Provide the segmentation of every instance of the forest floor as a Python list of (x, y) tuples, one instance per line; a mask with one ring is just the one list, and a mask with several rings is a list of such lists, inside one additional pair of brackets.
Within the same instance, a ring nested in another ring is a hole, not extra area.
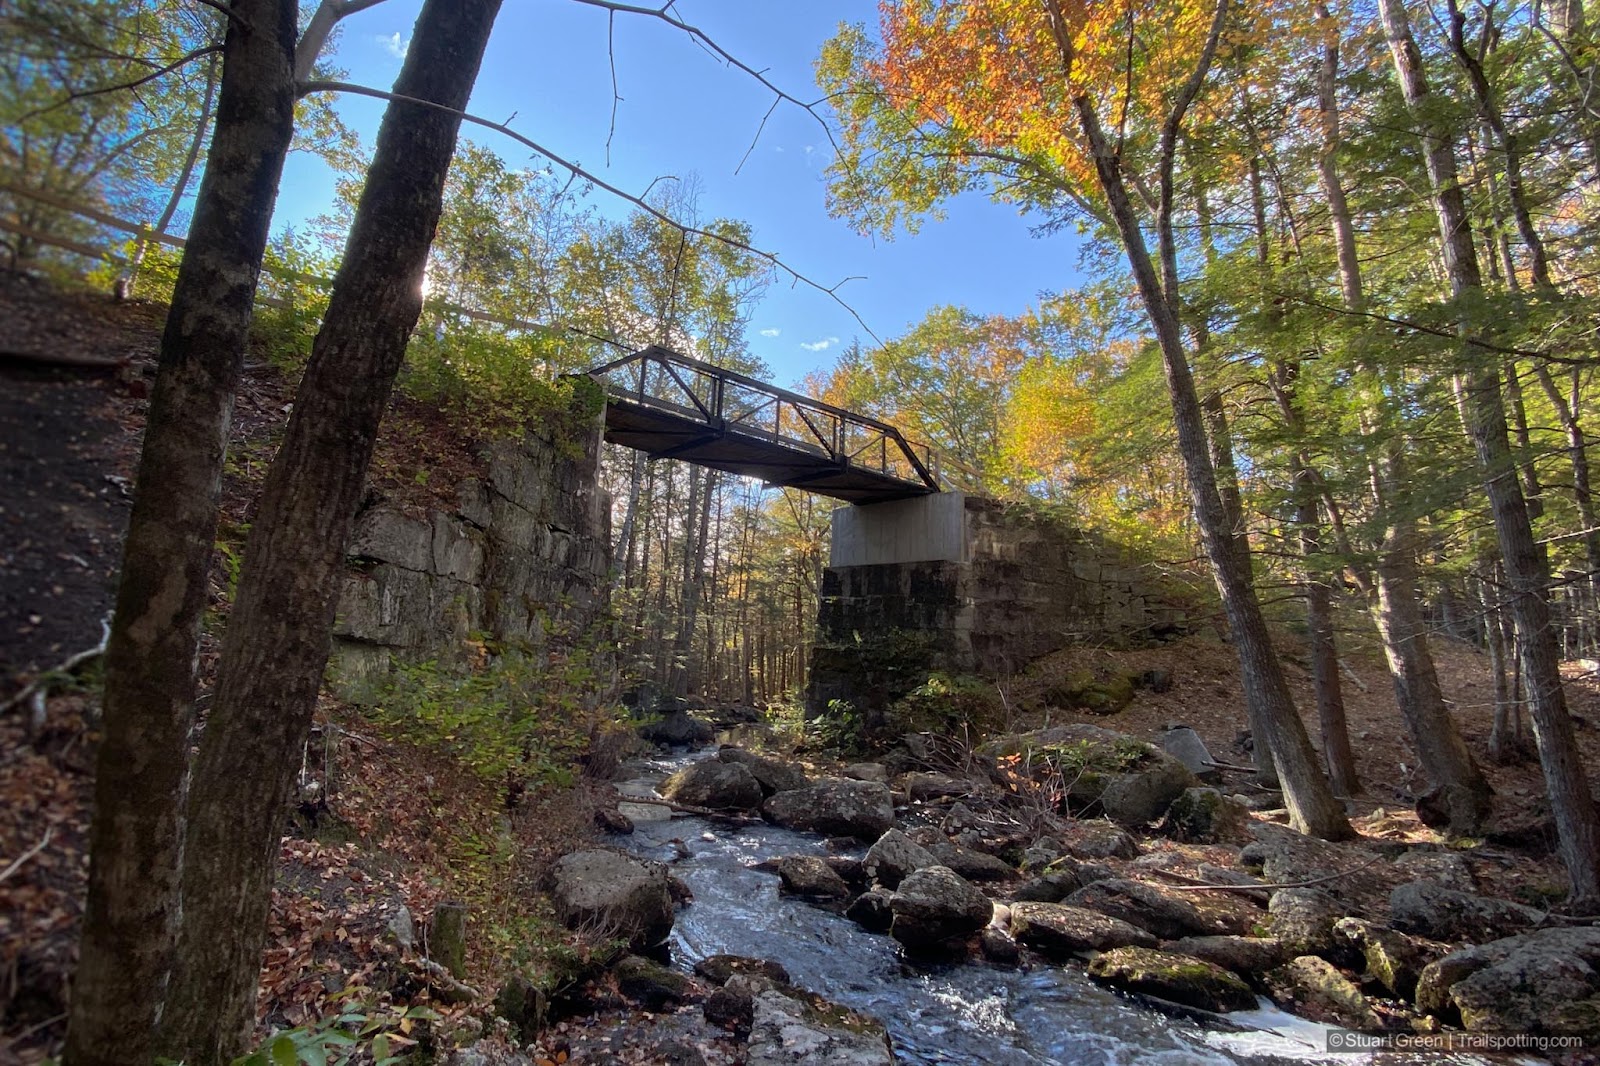
[[(527, 965), (530, 954), (581, 955), (589, 946), (558, 927), (540, 893), (552, 858), (593, 836), (593, 811), (608, 800), (599, 782), (533, 791), (507, 812), (503, 789), (467, 775), (439, 754), (390, 736), (351, 708), (326, 702), (307, 759), (321, 764), (329, 795), (302, 811), (284, 840), (262, 987), (263, 1028), (310, 1024), (351, 984), (369, 989), (372, 1016), (406, 1040), (405, 1006), (430, 1002), (446, 1032), (465, 1037), (482, 1028), (470, 1005), (446, 1003), (404, 934), (400, 911), (421, 920), (444, 898), (467, 898), (481, 928), (501, 928), (472, 946), (465, 984), (490, 994), (511, 965)], [(96, 645), (110, 600), (161, 322), (160, 308), (58, 290), (0, 272), (0, 516), (0, 704), (71, 654)], [(86, 876), (96, 714), (93, 671), (59, 687), (37, 718), (25, 703), (0, 713), (0, 1065), (40, 1063), (60, 1039)], [(1132, 705), (1110, 717), (1051, 712), (1051, 724), (1080, 720), (1153, 740), (1174, 722), (1194, 727), (1219, 759), (1247, 761), (1235, 744), (1244, 716), (1236, 658), (1221, 640), (1201, 634), (1150, 649), (1074, 649), (1005, 690), (1009, 705), (1027, 705), (1031, 691), (1072, 670), (1125, 675), (1158, 668), (1171, 674), (1170, 691), (1140, 691)], [(1482, 893), (1548, 905), (1563, 884), (1538, 765), (1491, 766), (1485, 757), (1494, 693), (1485, 654), (1443, 634), (1433, 642), (1446, 695), (1497, 793), (1494, 847), (1473, 865)], [(1346, 702), (1364, 792), (1354, 800), (1358, 829), (1369, 839), (1434, 841), (1410, 808), (1422, 779), (1377, 650), (1350, 640), (1345, 648)], [(226, 484), (213, 624), (225, 610), (231, 576), (250, 514), (250, 492), (269, 460), (292, 395), (283, 374), (253, 356), (241, 391)], [(386, 427), (372, 479), (380, 492), (422, 507), (473, 470), (474, 458), (429, 412), (400, 399)], [(610, 1001), (609, 1012), (550, 1032), (551, 1045), (613, 1043), (601, 1061), (661, 1061), (666, 1022)], [(1580, 664), (1570, 663), (1567, 687), (1586, 763), (1600, 767), (1600, 681)], [(1282, 642), (1295, 694), (1315, 736), (1310, 676), (1294, 637)], [(65, 355), (110, 360), (111, 367), (51, 368), (34, 357)], [(217, 651), (214, 623), (202, 649), (202, 678), (210, 678)]]

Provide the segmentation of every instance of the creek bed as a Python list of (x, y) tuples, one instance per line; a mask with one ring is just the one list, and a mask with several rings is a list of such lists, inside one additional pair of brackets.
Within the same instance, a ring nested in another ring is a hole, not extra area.
[[(1483, 1063), (1477, 1056), (1434, 1053), (1369, 1055), (1327, 1052), (1327, 1027), (1281, 1012), (1262, 999), (1260, 1009), (1226, 1015), (1235, 1032), (1168, 1015), (1093, 983), (1077, 968), (1039, 961), (1031, 967), (1004, 968), (981, 961), (933, 966), (907, 963), (893, 938), (869, 933), (841, 915), (779, 893), (778, 876), (751, 868), (766, 859), (797, 854), (831, 855), (817, 835), (766, 825), (732, 828), (695, 816), (638, 822), (626, 846), (641, 857), (666, 861), (694, 893), (694, 902), (678, 914), (669, 945), (675, 965), (687, 969), (706, 956), (725, 953), (777, 960), (789, 971), (796, 984), (881, 1020), (890, 1032), (898, 1061), (919, 1066), (1052, 1066), (1162, 1064), (1166, 1066), (1307, 1063), (1353, 1066), (1363, 1063)], [(618, 786), (625, 793), (643, 797), (654, 783), (702, 754), (632, 765), (639, 776)]]

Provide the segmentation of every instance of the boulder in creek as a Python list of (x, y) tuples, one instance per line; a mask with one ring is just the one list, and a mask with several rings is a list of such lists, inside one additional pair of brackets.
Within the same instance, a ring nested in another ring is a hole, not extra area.
[(682, 709), (671, 709), (663, 712), (657, 717), (639, 726), (637, 731), (642, 739), (664, 745), (678, 747), (696, 747), (709, 744), (715, 739), (715, 731), (712, 725)]
[(1161, 945), (1164, 950), (1201, 959), (1247, 977), (1253, 977), (1284, 965), (1293, 953), (1277, 938), (1233, 935), (1208, 935), (1186, 937)]
[(1159, 939), (1177, 939), (1185, 936), (1243, 932), (1243, 929), (1219, 927), (1218, 920), (1203, 913), (1193, 902), (1179, 894), (1148, 883), (1124, 879), (1107, 879), (1086, 885), (1066, 898), (1066, 904), (1096, 911), (1146, 930)]
[(1009, 931), (1014, 939), (1050, 958), (1061, 960), (1085, 951), (1103, 951), (1126, 946), (1156, 947), (1157, 939), (1148, 932), (1127, 922), (1088, 909), (1055, 903), (1017, 901), (1011, 905)]
[(802, 996), (772, 989), (755, 997), (749, 1042), (745, 1061), (748, 1066), (809, 1066), (826, 1063), (830, 1066), (891, 1066), (895, 1061), (887, 1034), (878, 1022), (815, 996)]
[(1457, 891), (1429, 881), (1418, 881), (1396, 887), (1390, 895), (1391, 922), (1398, 930), (1441, 940), (1484, 942), (1532, 927), (1544, 918), (1536, 909), (1509, 901)]
[(1382, 1028), (1381, 1021), (1366, 998), (1356, 986), (1329, 962), (1315, 955), (1301, 955), (1268, 974), (1266, 979), (1276, 1002), (1285, 1009), (1314, 1021), (1365, 1031), (1376, 1031)]
[(940, 864), (930, 851), (911, 839), (901, 830), (889, 829), (869, 848), (864, 860), (866, 874), (869, 880), (889, 889), (895, 889), (904, 878), (918, 869)]
[(976, 933), (988, 924), (993, 911), (993, 904), (981, 891), (948, 868), (936, 865), (915, 871), (903, 880), (889, 902), (893, 918), (890, 934), (907, 948), (915, 950), (936, 950), (948, 942)]
[(842, 776), (855, 780), (872, 781), (882, 783), (887, 783), (889, 777), (888, 772), (883, 763), (875, 762), (861, 762), (845, 766), (842, 772)]
[(1416, 1005), (1420, 1011), (1436, 1014), (1458, 1013), (1463, 1027), (1469, 1030), (1600, 1036), (1600, 927), (1547, 928), (1530, 933), (1499, 939), (1451, 953), (1425, 966), (1417, 984)]
[(893, 913), (890, 906), (892, 893), (886, 890), (874, 889), (864, 892), (852, 901), (846, 910), (846, 916), (867, 931), (874, 933), (887, 933), (893, 923)]
[(694, 964), (693, 970), (697, 976), (715, 985), (723, 985), (734, 976), (742, 974), (754, 974), (765, 978), (776, 985), (788, 985), (791, 979), (786, 969), (779, 963), (773, 960), (727, 954), (716, 954), (700, 960)]
[(679, 804), (716, 810), (751, 810), (760, 805), (763, 798), (762, 788), (757, 779), (745, 765), (713, 758), (698, 761), (669, 776), (658, 788), (662, 796)]
[(1394, 930), (1381, 927), (1361, 919), (1346, 916), (1335, 923), (1334, 933), (1355, 943), (1362, 953), (1368, 978), (1383, 986), (1389, 993), (1401, 999), (1413, 999), (1421, 971), (1428, 962), (1444, 953), (1442, 946), (1419, 940)]
[(659, 863), (648, 863), (609, 850), (587, 850), (566, 855), (555, 864), (552, 898), (558, 917), (571, 928), (588, 927), (626, 940), (634, 950), (652, 947), (665, 940), (673, 925), (674, 909), (666, 867)]
[(851, 893), (847, 882), (826, 860), (815, 856), (794, 855), (783, 858), (778, 865), (778, 873), (785, 891), (792, 894), (822, 899), (847, 899)]
[(693, 996), (693, 984), (681, 974), (654, 961), (635, 955), (628, 955), (611, 968), (621, 993), (631, 1001), (649, 1011), (659, 1011), (682, 1004)]
[(795, 763), (756, 754), (734, 746), (722, 746), (714, 757), (719, 761), (743, 765), (758, 782), (764, 796), (805, 787), (810, 781), (803, 769)]
[(1088, 973), (1092, 979), (1118, 989), (1216, 1013), (1252, 1009), (1257, 1005), (1255, 993), (1241, 978), (1221, 967), (1194, 957), (1139, 947), (1122, 947), (1103, 953), (1090, 962)]
[(828, 835), (850, 836), (863, 841), (875, 841), (893, 825), (894, 815), (890, 791), (884, 784), (839, 778), (821, 778), (805, 787), (775, 794), (762, 805), (762, 814), (771, 821), (786, 828), (812, 831)]

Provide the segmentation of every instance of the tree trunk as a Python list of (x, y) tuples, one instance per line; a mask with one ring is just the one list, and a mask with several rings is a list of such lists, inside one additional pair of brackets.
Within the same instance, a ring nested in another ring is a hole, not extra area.
[(64, 1059), (71, 1066), (149, 1062), (179, 916), (184, 802), (195, 683), (193, 667), (213, 554), (224, 454), (278, 182), (293, 130), (293, 81), (296, 5), (288, 0), (236, 0), (226, 33), (216, 125), (188, 242), (165, 327), (138, 473), (106, 662), (102, 740), (97, 756), (89, 881)]
[[(1201, 408), (1183, 343), (1177, 308), (1176, 250), (1170, 221), (1172, 134), (1181, 123), (1184, 103), (1169, 117), (1163, 142), (1160, 215), (1156, 224), (1163, 271), (1158, 275), (1123, 177), (1121, 159), (1106, 137), (1092, 100), (1081, 94), (1074, 101), (1082, 131), (1091, 148), (1098, 177), (1161, 350), (1180, 453), (1183, 460), (1196, 519), (1238, 653), (1245, 696), (1265, 734), (1256, 736), (1257, 745), (1265, 741), (1274, 758), (1294, 828), (1328, 839), (1346, 838), (1353, 833), (1342, 807), (1318, 767), (1316, 756), (1288, 689), (1247, 568), (1243, 568), (1218, 490)], [(1218, 0), (1210, 45), (1190, 84), (1196, 92), (1205, 75), (1226, 11), (1226, 0)], [(1073, 47), (1056, 10), (1057, 41), (1066, 67), (1070, 68)]]
[[(1463, 388), (1471, 438), (1477, 452), (1506, 569), (1520, 657), (1525, 670), (1534, 730), (1571, 887), (1569, 905), (1579, 913), (1600, 908), (1600, 827), (1562, 689), (1557, 652), (1550, 626), (1547, 560), (1534, 539), (1526, 501), (1516, 478), (1497, 367), (1480, 352), (1463, 350)], [(1394, 63), (1411, 114), (1421, 129), (1425, 160), (1439, 224), (1445, 266), (1460, 313), (1463, 348), (1468, 350), (1475, 328), (1469, 312), (1482, 287), (1470, 221), (1456, 171), (1451, 137), (1436, 126), (1435, 112), (1402, 0), (1380, 0), (1379, 7)]]
[[(361, 495), (378, 428), (422, 304), (421, 279), (441, 209), (445, 176), (455, 148), (460, 115), (398, 100), (387, 108), (330, 304), (299, 387), (285, 438), (269, 471), (223, 650), (217, 693), (197, 759), (184, 871), (184, 915), (178, 960), (163, 1026), (163, 1045), (191, 1066), (225, 1063), (238, 1053), (251, 1028), (271, 885), (288, 795), (325, 668), (344, 549)], [(395, 93), (458, 110), (467, 102), (501, 0), (426, 0)]]
[[(1415, 522), (1403, 509), (1406, 462), (1402, 443), (1390, 433), (1369, 463), (1370, 489), (1376, 512), (1383, 516), (1384, 533), (1368, 594), (1373, 618), (1383, 644), (1400, 712), (1434, 788), (1445, 803), (1451, 825), (1457, 832), (1476, 832), (1489, 812), (1491, 791), (1444, 704), (1422, 616), (1416, 571)], [(1366, 305), (1353, 223), (1337, 163), (1341, 137), (1336, 89), (1340, 50), (1335, 37), (1326, 44), (1318, 74), (1318, 93), (1323, 129), (1319, 166), (1321, 184), (1329, 202), (1344, 304), (1358, 314)], [(1370, 383), (1363, 422), (1365, 435), (1390, 432), (1392, 419), (1385, 407), (1385, 390), (1377, 380), (1380, 368), (1368, 365), (1363, 372)], [(1318, 4), (1318, 17), (1329, 18), (1327, 5)]]

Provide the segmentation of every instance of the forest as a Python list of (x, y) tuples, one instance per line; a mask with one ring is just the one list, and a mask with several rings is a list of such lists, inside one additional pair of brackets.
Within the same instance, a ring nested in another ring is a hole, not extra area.
[[(863, 332), (792, 388), (888, 422), (937, 452), (946, 487), (1026, 507), (1120, 543), (1209, 612), (1237, 655), (1258, 767), (1281, 783), (1291, 826), (1331, 841), (1352, 835), (1341, 799), (1361, 791), (1341, 691), (1341, 655), (1381, 654), (1440, 825), (1467, 837), (1485, 829), (1495, 800), (1481, 764), (1540, 766), (1575, 915), (1600, 909), (1600, 825), (1563, 689), (1561, 663), (1600, 657), (1600, 514), (1590, 462), (1600, 268), (1600, 28), (1580, 0), (1319, 0), (1298, 4), (1194, 0), (884, 0), (820, 45), (814, 86), (775, 86), (678, 10), (581, 0), (620, 18), (666, 21), (751, 77), (752, 92), (814, 116), (833, 145), (825, 177), (830, 214), (883, 241), (938, 225), (956, 197), (979, 193), (1018, 211), (1082, 283), (1036, 294), (1025, 314), (936, 305), (897, 336)], [(254, 922), (277, 838), (267, 817), (241, 827), (181, 808), (282, 807), (291, 771), (230, 783), (230, 766), (290, 762), (317, 700), (333, 604), (314, 578), (335, 572), (390, 392), (438, 408), (462, 437), (493, 440), (554, 417), (571, 399), (571, 375), (653, 344), (769, 380), (749, 341), (763, 299), (777, 286), (821, 286), (741, 219), (720, 216), (692, 174), (629, 193), (466, 107), (499, 2), (427, 3), (392, 93), (352, 86), (333, 60), (339, 22), (378, 1), (4, 0), (0, 11), (0, 254), (9, 270), (170, 306), (105, 671), (106, 746), (142, 769), (100, 777), (97, 796), (171, 794), (95, 840), (81, 977), (105, 1013), (71, 1029), (67, 1063), (112, 1062), (157, 1009), (128, 986), (165, 980), (172, 943), (199, 952), (237, 907)], [(833, 500), (611, 447), (600, 468), (611, 511), (615, 651), (623, 686), (671, 697), (799, 711), (816, 630)], [(247, 344), (299, 384), (292, 419), (263, 491), (274, 506), (250, 531), (217, 679), (197, 680), (194, 663), (217, 529), (217, 485)], [(243, 976), (207, 995), (197, 961), (171, 970), (181, 1012), (152, 1050), (227, 1062), (253, 999), (257, 942), (204, 959)], [(1433, 647), (1460, 639), (1485, 650), (1493, 679), (1493, 731), (1476, 755), (1451, 714)], [(284, 157), (316, 154), (339, 175), (336, 201), (308, 225), (272, 228), (273, 200)], [(1315, 684), (1312, 745), (1271, 642), (1280, 630), (1304, 637)], [(388, 103), (375, 145), (345, 123), (336, 102), (360, 92)], [(117, 875), (141, 867), (168, 871), (128, 909), (104, 898)], [(176, 904), (178, 871), (219, 895), (192, 916)], [(199, 688), (215, 702), (194, 760), (188, 750)]]

